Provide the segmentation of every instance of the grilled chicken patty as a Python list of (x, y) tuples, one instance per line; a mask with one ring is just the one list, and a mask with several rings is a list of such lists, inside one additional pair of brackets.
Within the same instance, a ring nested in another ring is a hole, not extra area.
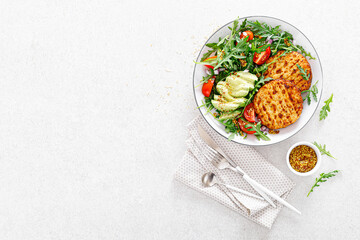
[(261, 87), (255, 96), (253, 102), (255, 111), (262, 124), (266, 126), (271, 129), (277, 129), (284, 128), (297, 121), (300, 116), (302, 112), (303, 106), (303, 102), (300, 90), (296, 86), (295, 84), (290, 81), (279, 79), (277, 80), (273, 80), (267, 83)]
[[(312, 79), (312, 74), (310, 65), (305, 57), (301, 54), (297, 52), (291, 52), (283, 56), (278, 59), (274, 63), (270, 64), (267, 70), (264, 74), (264, 77), (270, 77), (274, 79), (283, 79), (288, 80), (294, 83), (298, 87), (300, 91), (308, 90), (310, 88)], [(309, 80), (305, 80), (302, 76), (297, 64), (298, 64), (309, 74), (310, 72), (310, 76)], [(279, 51), (277, 54), (269, 58), (266, 63), (270, 63), (285, 51)]]

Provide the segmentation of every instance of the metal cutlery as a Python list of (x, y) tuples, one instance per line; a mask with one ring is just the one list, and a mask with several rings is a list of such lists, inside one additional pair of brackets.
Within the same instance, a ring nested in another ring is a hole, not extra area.
[[(239, 172), (244, 178), (245, 173), (243, 171), (241, 172), (230, 164), (223, 156), (210, 147), (206, 145), (205, 145), (207, 150), (203, 151), (204, 156), (217, 168), (220, 169), (230, 169), (235, 172)], [(276, 208), (276, 206), (270, 198), (262, 191), (253, 185), (253, 184), (250, 179), (250, 181), (251, 182), (247, 181), (253, 189), (257, 191), (269, 204), (275, 208)]]
[[(248, 182), (251, 186), (273, 206), (276, 207), (274, 203), (269, 199), (268, 195), (272, 197), (277, 200), (285, 206), (301, 215), (301, 212), (277, 195), (251, 178), (224, 153), (217, 145), (213, 140), (205, 131), (199, 124), (198, 126), (198, 131), (200, 136), (204, 141), (207, 148), (201, 150), (204, 155), (207, 159), (211, 161), (214, 166), (220, 169), (224, 169), (227, 168), (240, 173), (244, 180)], [(206, 154), (205, 150), (206, 149)]]
[(245, 172), (239, 167), (228, 157), (226, 155), (217, 145), (212, 139), (199, 124), (198, 127), (198, 132), (200, 136), (204, 141), (206, 143), (205, 145), (207, 149), (212, 150), (213, 154), (221, 153), (223, 157), (219, 158), (222, 160), (218, 161), (212, 156), (210, 157), (204, 154), (204, 150), (203, 153), (208, 160), (211, 161), (214, 166), (220, 169), (224, 169), (228, 168), (241, 174), (244, 179), (248, 182), (250, 186), (262, 196), (272, 207), (276, 208), (276, 206), (273, 202), (263, 191), (259, 189), (255, 186), (254, 185), (251, 180), (249, 182), (245, 176)]
[(216, 184), (222, 185), (228, 188), (229, 189), (236, 191), (248, 196), (262, 200), (264, 200), (263, 198), (251, 193), (246, 191), (232, 186), (227, 184), (222, 183), (217, 179), (215, 174), (211, 172), (207, 172), (209, 173), (205, 173), (202, 177), (202, 182), (205, 187), (211, 187), (215, 185)]

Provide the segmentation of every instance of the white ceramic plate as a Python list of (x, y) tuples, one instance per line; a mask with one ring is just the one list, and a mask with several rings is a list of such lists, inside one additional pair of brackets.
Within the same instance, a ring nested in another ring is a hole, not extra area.
[[(308, 60), (311, 66), (313, 76), (312, 80), (312, 84), (318, 81), (317, 86), (319, 91), (318, 94), (318, 102), (312, 101), (311, 105), (308, 105), (305, 101), (303, 105), (304, 107), (300, 118), (295, 123), (283, 129), (280, 129), (280, 134), (272, 134), (268, 136), (272, 139), (269, 141), (257, 140), (256, 136), (250, 135), (245, 139), (240, 136), (236, 136), (232, 141), (242, 144), (256, 146), (264, 146), (280, 142), (294, 135), (303, 128), (314, 114), (321, 98), (323, 82), (323, 76), (322, 69), (319, 57), (314, 47), (306, 36), (302, 32), (292, 25), (282, 20), (271, 17), (263, 16), (253, 16), (249, 17), (240, 18), (240, 24), (246, 18), (252, 21), (258, 20), (260, 22), (264, 22), (273, 27), (280, 25), (282, 30), (290, 32), (293, 36), (296, 43), (304, 47), (306, 51), (310, 52), (312, 56), (316, 58), (316, 60)], [(201, 106), (204, 99), (204, 97), (201, 91), (201, 87), (197, 87), (205, 74), (206, 67), (202, 66), (204, 65), (195, 64), (193, 76), (193, 83), (195, 99), (198, 106)], [(202, 48), (197, 59), (198, 63), (205, 52), (207, 52), (209, 48), (205, 46), (208, 43), (217, 42), (220, 37), (224, 37), (230, 33), (229, 26), (232, 26), (233, 22), (229, 22), (218, 30), (208, 39)], [(220, 123), (210, 114), (206, 114), (206, 109), (200, 107), (199, 109), (202, 115), (211, 127), (221, 135), (228, 139), (229, 134), (225, 132), (225, 127)]]

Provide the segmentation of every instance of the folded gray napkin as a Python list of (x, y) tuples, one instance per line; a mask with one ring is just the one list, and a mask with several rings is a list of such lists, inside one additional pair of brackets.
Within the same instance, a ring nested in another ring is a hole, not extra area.
[(237, 187), (252, 193), (257, 194), (255, 190), (241, 177), (241, 175), (228, 169), (220, 170), (213, 166), (200, 151), (204, 143), (197, 132), (197, 126), (200, 125), (213, 139), (224, 152), (252, 178), (284, 199), (289, 195), (295, 185), (292, 181), (271, 164), (261, 155), (254, 148), (229, 141), (217, 133), (207, 124), (201, 115), (189, 123), (187, 127), (190, 135), (186, 142), (188, 149), (183, 158), (182, 161), (175, 174), (175, 179), (183, 183), (196, 190), (205, 194), (237, 212), (249, 219), (270, 229), (283, 205), (274, 200), (274, 202), (277, 208), (273, 208), (268, 202), (256, 199), (231, 190), (223, 186), (218, 185), (206, 188), (202, 185), (201, 178), (204, 173), (209, 172), (215, 173), (221, 182)]

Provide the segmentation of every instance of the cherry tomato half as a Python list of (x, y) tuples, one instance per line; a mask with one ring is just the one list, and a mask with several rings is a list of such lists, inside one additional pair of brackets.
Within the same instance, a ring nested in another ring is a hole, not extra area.
[(254, 63), (258, 64), (256, 65), (261, 65), (265, 63), (268, 58), (270, 57), (271, 51), (270, 47), (269, 46), (266, 50), (260, 53), (256, 53), (256, 51), (253, 58)]
[(239, 117), (238, 122), (240, 127), (242, 131), (248, 134), (253, 134), (257, 131), (249, 131), (247, 130), (251, 128), (245, 128), (245, 124), (246, 125), (248, 124), (245, 122), (240, 118)]
[[(213, 56), (211, 57), (210, 57), (204, 60), (203, 62), (209, 62), (209, 64), (214, 64), (214, 62), (216, 66), (216, 62), (217, 56)], [(212, 69), (215, 67), (211, 65), (203, 65), (205, 66)]]
[(244, 110), (244, 115), (245, 119), (249, 121), (250, 122), (254, 123), (255, 121), (255, 114), (254, 105), (255, 104), (251, 103), (247, 105)]
[(204, 96), (209, 97), (211, 93), (214, 83), (214, 78), (210, 79), (209, 78), (208, 82), (203, 84), (202, 88), (202, 92)]
[(247, 31), (242, 32), (240, 35), (240, 39), (243, 39), (247, 37), (248, 36), (249, 36), (247, 40), (247, 42), (253, 39), (254, 37), (254, 35), (252, 31), (247, 30)]

